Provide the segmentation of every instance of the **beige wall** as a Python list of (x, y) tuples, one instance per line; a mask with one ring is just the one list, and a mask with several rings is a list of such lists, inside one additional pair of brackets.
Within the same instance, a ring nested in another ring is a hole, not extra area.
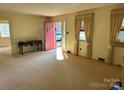
[(8, 13), (0, 12), (0, 19), (8, 19), (10, 22), (10, 26), (11, 32), (10, 30), (11, 38), (11, 43), (12, 49), (12, 53), (15, 54), (18, 52), (17, 43), (19, 40), (24, 40), (37, 38), (38, 39), (42, 39), (42, 40), (44, 39), (43, 34), (43, 27), (44, 17), (39, 16), (27, 15), (20, 14)]
[(69, 35), (67, 37), (67, 50), (71, 50), (74, 54), (75, 52), (74, 46), (75, 42), (74, 35), (75, 25), (74, 21), (75, 15), (80, 14), (90, 13), (94, 13), (95, 16), (94, 17), (93, 35), (93, 45), (92, 58), (94, 59), (98, 59), (98, 57), (106, 58), (105, 59), (107, 62), (108, 50), (109, 39), (110, 25), (110, 11), (113, 9), (117, 8), (124, 7), (124, 4), (118, 4), (116, 5), (105, 7), (100, 8), (84, 11), (82, 11), (77, 13), (69, 14), (65, 15), (57, 16), (53, 18), (55, 21), (60, 20), (64, 20), (66, 23), (66, 31), (70, 32), (69, 33)]
[(0, 38), (0, 47), (9, 46), (10, 46), (10, 38), (6, 37), (2, 38), (1, 36)]
[(122, 65), (124, 62), (124, 48), (120, 47), (114, 47), (113, 62), (115, 65)]

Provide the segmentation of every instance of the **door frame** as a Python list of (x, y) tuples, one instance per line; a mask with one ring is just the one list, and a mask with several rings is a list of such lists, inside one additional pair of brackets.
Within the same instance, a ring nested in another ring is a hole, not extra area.
[[(67, 44), (66, 43), (67, 42), (67, 35), (66, 35), (66, 21), (65, 20), (64, 21), (63, 20), (57, 20), (57, 21), (54, 21), (56, 24), (57, 22), (61, 22), (61, 33), (62, 33), (62, 42), (61, 42), (61, 46), (62, 46), (63, 51), (66, 51), (67, 48)], [(63, 44), (64, 44), (64, 48), (63, 48)], [(55, 37), (55, 40), (56, 40), (56, 37)], [(63, 37), (65, 37), (64, 39)], [(55, 34), (57, 34), (55, 33)], [(55, 35), (56, 36), (56, 35)], [(65, 36), (64, 36), (65, 35)]]
[[(55, 45), (56, 49), (57, 47), (56, 35), (56, 23), (61, 22), (61, 36), (63, 40), (63, 22), (61, 21), (56, 21), (55, 24)], [(62, 46), (62, 39), (61, 41), (61, 48)]]
[(11, 51), (11, 55), (13, 55), (14, 54), (13, 49), (14, 39), (12, 27), (12, 19), (10, 18), (4, 17), (0, 17), (0, 20), (7, 20), (9, 24), (10, 36), (10, 43)]

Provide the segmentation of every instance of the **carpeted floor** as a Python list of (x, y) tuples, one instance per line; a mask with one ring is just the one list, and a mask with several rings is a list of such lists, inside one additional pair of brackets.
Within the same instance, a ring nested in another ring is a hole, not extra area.
[[(8, 48), (3, 48), (5, 49), (0, 48), (0, 89), (35, 89), (57, 89), (55, 90), (62, 89), (110, 89), (111, 83), (112, 82), (118, 79), (121, 80), (122, 74), (122, 68), (120, 67), (108, 65), (103, 63), (99, 63), (95, 61), (76, 56), (70, 54), (62, 53), (61, 54), (61, 49), (58, 49), (56, 53), (56, 49), (44, 52), (34, 52), (24, 53), (24, 55), (20, 55), (12, 56), (10, 54), (10, 49)], [(57, 57), (56, 58), (57, 53), (59, 56)], [(60, 56), (65, 55), (62, 57), (58, 57)]]

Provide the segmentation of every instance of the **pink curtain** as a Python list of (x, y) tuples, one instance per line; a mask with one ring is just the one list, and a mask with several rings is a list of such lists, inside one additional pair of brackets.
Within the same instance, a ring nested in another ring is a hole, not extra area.
[(45, 20), (44, 25), (45, 30), (44, 28), (45, 31), (44, 32), (45, 36), (44, 34), (45, 38), (45, 43), (44, 41), (45, 45), (45, 50), (49, 50), (55, 48), (55, 26), (54, 22), (50, 21), (46, 21)]

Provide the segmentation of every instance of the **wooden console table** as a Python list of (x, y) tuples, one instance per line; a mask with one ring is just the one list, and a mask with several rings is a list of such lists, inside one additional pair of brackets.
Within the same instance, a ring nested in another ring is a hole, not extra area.
[(27, 45), (33, 46), (37, 46), (37, 50), (43, 51), (42, 50), (42, 40), (29, 40), (25, 41), (20, 41), (18, 42), (19, 54), (23, 55), (23, 46), (29, 46)]

